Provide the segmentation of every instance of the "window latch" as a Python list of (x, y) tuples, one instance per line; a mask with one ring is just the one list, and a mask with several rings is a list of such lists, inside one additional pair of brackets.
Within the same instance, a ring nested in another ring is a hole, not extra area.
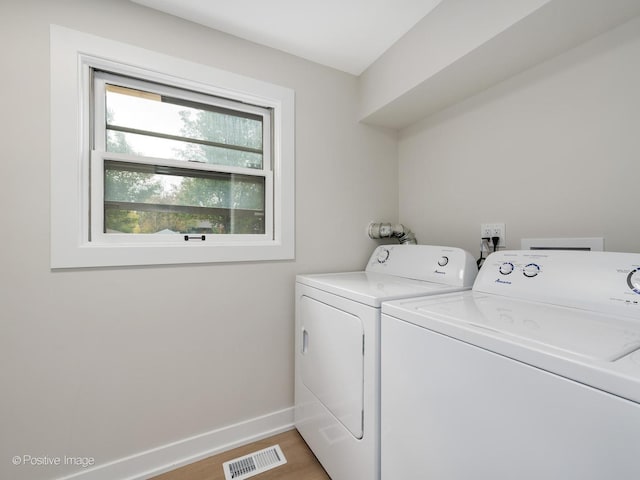
[(204, 235), (192, 236), (188, 235), (184, 235), (184, 239), (185, 241), (194, 240), (199, 240), (204, 241), (206, 240), (206, 236)]

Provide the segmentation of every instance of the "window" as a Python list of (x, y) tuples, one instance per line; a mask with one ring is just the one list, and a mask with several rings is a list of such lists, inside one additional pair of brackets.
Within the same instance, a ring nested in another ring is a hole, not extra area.
[(52, 84), (52, 218), (52, 268), (92, 266), (272, 260), (293, 258), (293, 94), (291, 90), (59, 27), (52, 26), (51, 80)]
[(159, 241), (216, 241), (219, 236), (231, 236), (232, 241), (245, 236), (268, 237), (272, 230), (271, 110), (93, 70), (92, 74), (94, 97), (93, 145), (91, 215), (91, 239), (112, 242), (149, 242), (148, 234), (162, 235)]

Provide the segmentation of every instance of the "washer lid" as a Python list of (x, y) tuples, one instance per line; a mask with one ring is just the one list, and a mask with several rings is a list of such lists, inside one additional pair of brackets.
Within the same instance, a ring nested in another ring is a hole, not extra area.
[(373, 272), (349, 272), (345, 273), (301, 275), (296, 276), (297, 282), (352, 300), (380, 309), (381, 302), (397, 299), (438, 294), (465, 290), (469, 288), (411, 279)]
[(550, 348), (595, 360), (614, 361), (640, 348), (640, 323), (622, 317), (618, 317), (572, 308), (555, 306), (539, 303), (521, 301), (497, 296), (473, 294), (465, 296), (457, 301), (434, 303), (424, 302), (415, 304), (415, 311), (421, 314), (433, 315), (446, 320), (459, 321), (506, 336), (516, 341), (524, 341), (533, 346), (537, 345)]

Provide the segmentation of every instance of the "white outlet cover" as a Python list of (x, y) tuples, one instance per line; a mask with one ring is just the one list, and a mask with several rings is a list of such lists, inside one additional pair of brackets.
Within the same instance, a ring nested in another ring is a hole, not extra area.
[[(505, 248), (506, 244), (506, 230), (505, 223), (483, 223), (481, 225), (480, 234), (481, 238), (485, 237), (489, 237), (498, 236), (499, 238), (498, 247)], [(492, 234), (485, 234), (488, 230)]]

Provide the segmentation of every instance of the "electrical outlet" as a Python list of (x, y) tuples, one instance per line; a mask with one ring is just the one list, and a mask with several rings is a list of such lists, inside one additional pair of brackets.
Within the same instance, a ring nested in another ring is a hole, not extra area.
[[(481, 224), (481, 238), (488, 238), (497, 237), (499, 238), (498, 245), (499, 248), (506, 248), (506, 231), (504, 223), (488, 223), (486, 224)], [(490, 240), (489, 245), (492, 249), (493, 246)]]

